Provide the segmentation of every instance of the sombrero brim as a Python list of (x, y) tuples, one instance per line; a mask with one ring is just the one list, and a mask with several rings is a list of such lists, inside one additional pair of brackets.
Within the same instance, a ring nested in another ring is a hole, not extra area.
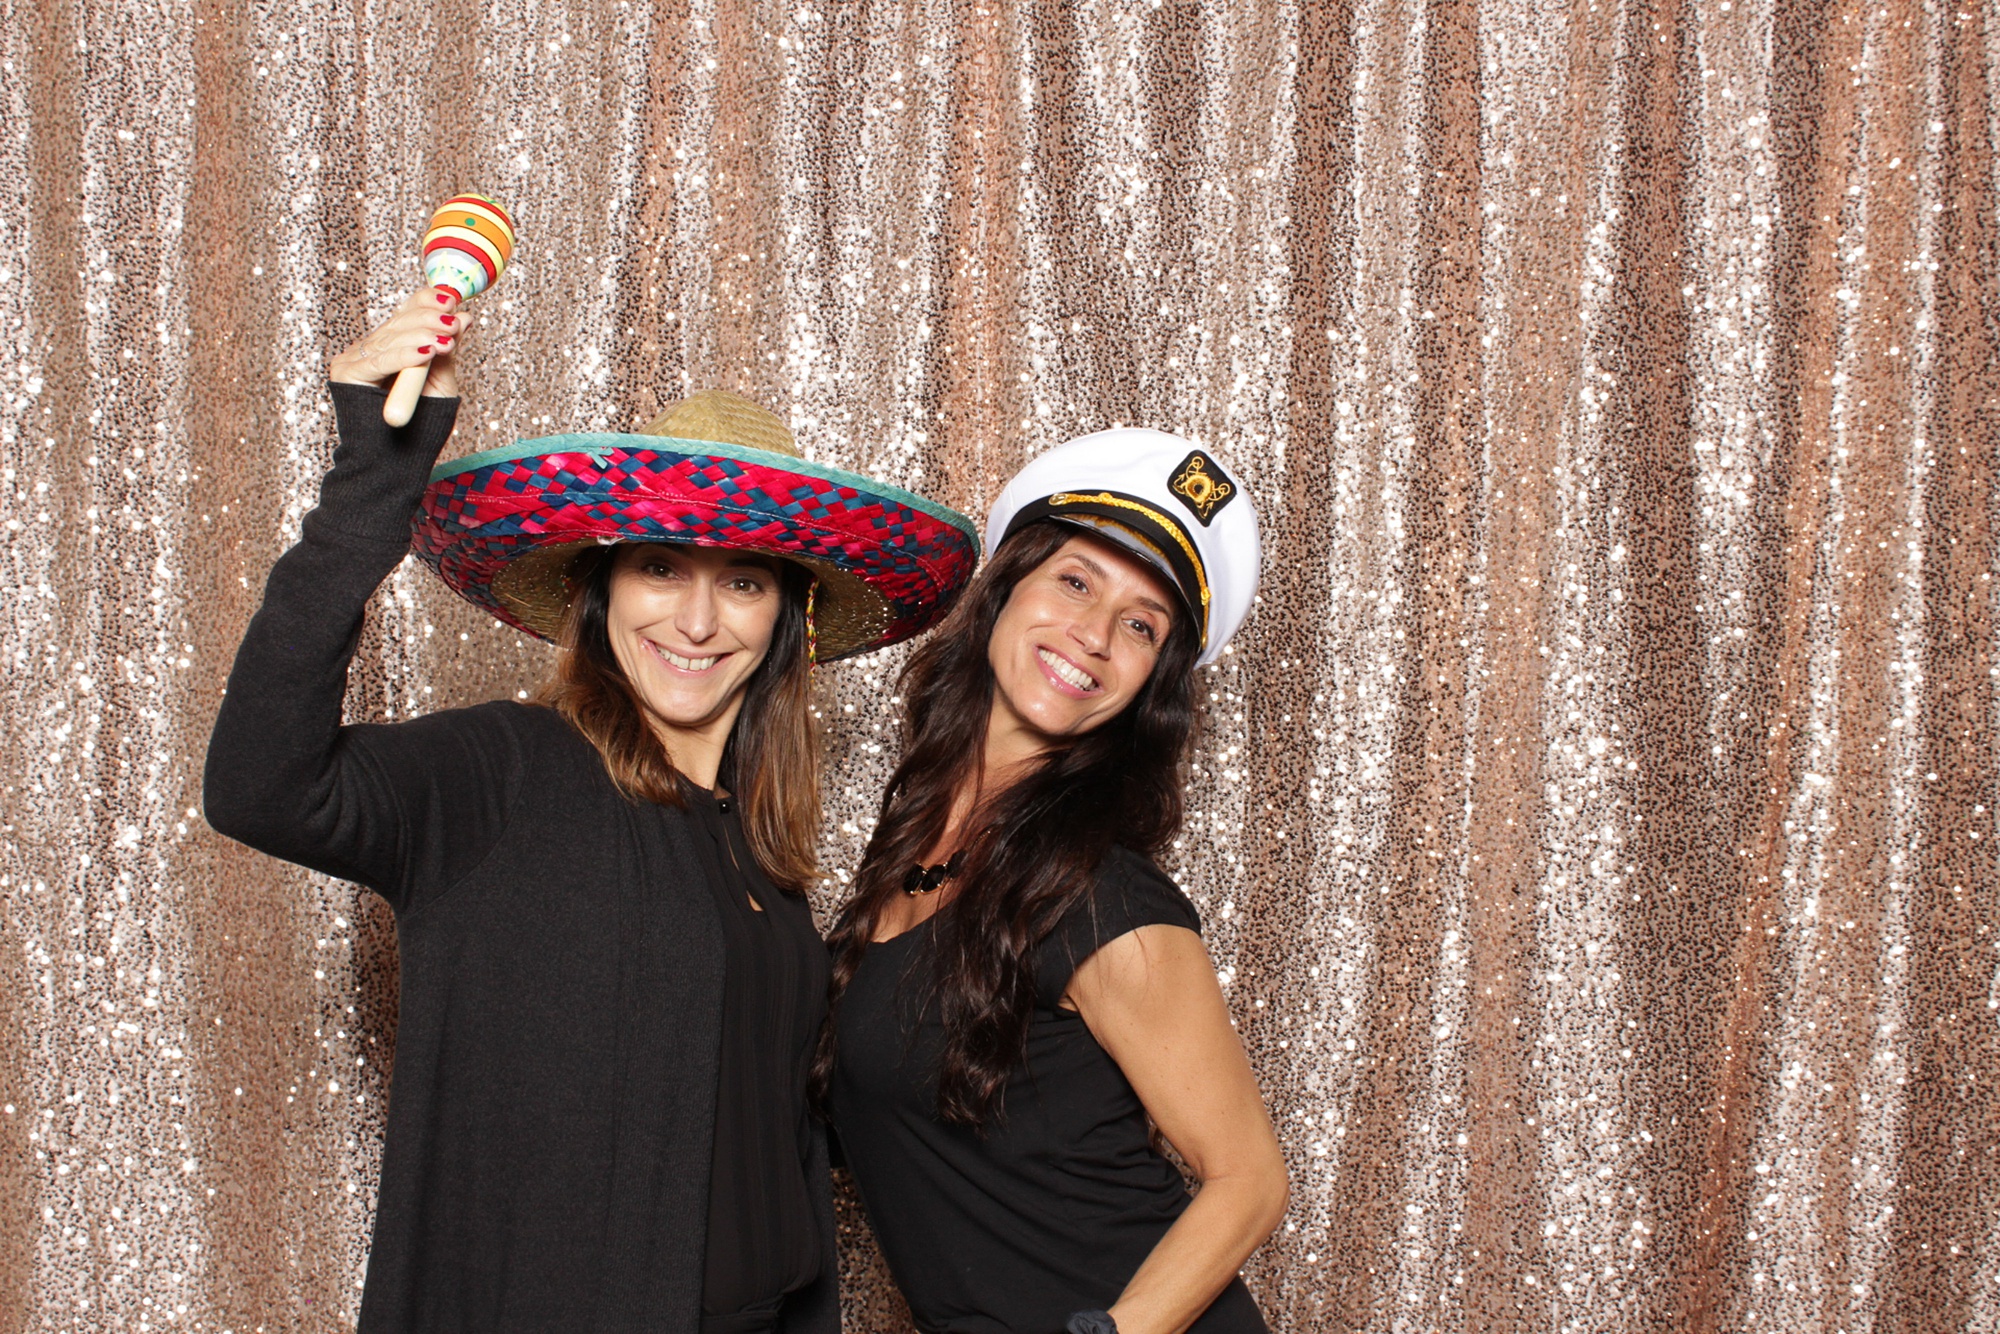
[(815, 606), (819, 660), (828, 661), (886, 646), (925, 631), (943, 617), (972, 574), (978, 551), (976, 529), (968, 517), (892, 485), (790, 456), (726, 443), (638, 434), (569, 434), (530, 439), (436, 467), (413, 524), (413, 549), (454, 591), (501, 620), (544, 639), (556, 638), (569, 595), (566, 574), (578, 551), (602, 544), (640, 541), (673, 542), (766, 552), (807, 566), (822, 580)]

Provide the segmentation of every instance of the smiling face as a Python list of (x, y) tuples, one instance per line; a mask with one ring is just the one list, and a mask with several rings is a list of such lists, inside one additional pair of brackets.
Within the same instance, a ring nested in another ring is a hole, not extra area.
[(994, 693), (987, 734), (987, 766), (1002, 768), (1046, 751), (1053, 744), (1088, 733), (1119, 715), (1133, 700), (1151, 675), (1175, 618), (1176, 597), (1168, 581), (1149, 564), (1115, 544), (1079, 533), (1021, 579), (995, 622), (988, 644), (988, 660), (994, 675)]
[(775, 559), (757, 554), (675, 544), (633, 544), (617, 551), (611, 575), (606, 629), (613, 654), (681, 773), (702, 786), (712, 786), (722, 752), (750, 681), (769, 651), (784, 597)]

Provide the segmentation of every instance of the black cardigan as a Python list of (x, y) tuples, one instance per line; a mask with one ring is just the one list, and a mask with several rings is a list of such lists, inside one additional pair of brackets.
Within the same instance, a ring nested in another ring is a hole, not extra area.
[[(408, 550), (411, 516), (455, 417), (457, 400), (423, 399), (409, 427), (384, 427), (381, 390), (332, 386), (341, 441), (299, 543), (278, 560), (238, 655), (207, 758), (204, 801), (211, 826), (264, 852), (374, 888), (396, 911), (401, 967), (400, 1020), (375, 1228), (360, 1316), (361, 1331), (637, 1330), (692, 1334), (699, 1328), (723, 983), (721, 930), (684, 813), (622, 798), (593, 747), (552, 710), (502, 701), (394, 724), (340, 725), (346, 679), (368, 598)], [(816, 1125), (809, 1172), (824, 1255), (821, 1279), (787, 1306), (786, 1331), (838, 1334), (837, 1270), (824, 1134)]]

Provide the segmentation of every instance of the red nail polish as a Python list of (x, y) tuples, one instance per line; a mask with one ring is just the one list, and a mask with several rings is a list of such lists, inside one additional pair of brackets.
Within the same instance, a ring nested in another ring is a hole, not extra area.
[(448, 326), (455, 323), (455, 315), (447, 314), (440, 317), (442, 322)]
[(448, 344), (452, 341), (449, 335), (438, 336), (437, 343), (440, 347)]
[(429, 344), (418, 348), (416, 350), (419, 355), (428, 354), (433, 350)]
[(440, 304), (449, 304), (451, 300), (451, 295), (443, 291), (439, 291), (436, 295)]

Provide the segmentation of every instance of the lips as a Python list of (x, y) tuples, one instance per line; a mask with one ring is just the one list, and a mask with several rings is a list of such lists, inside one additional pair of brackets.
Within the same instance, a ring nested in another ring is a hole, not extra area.
[(720, 655), (712, 655), (696, 658), (687, 657), (677, 654), (650, 640), (643, 640), (647, 647), (659, 658), (674, 667), (686, 672), (703, 672), (713, 667), (720, 659)]
[(1044, 648), (1037, 650), (1037, 657), (1044, 667), (1061, 681), (1080, 691), (1096, 691), (1099, 687), (1099, 682), (1061, 656)]

